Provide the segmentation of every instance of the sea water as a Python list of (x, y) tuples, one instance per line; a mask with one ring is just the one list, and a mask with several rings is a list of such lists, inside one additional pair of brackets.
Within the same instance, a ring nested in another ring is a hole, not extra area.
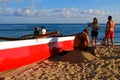
[[(63, 34), (64, 35), (70, 35), (82, 32), (84, 28), (85, 29), (87, 25), (88, 24), (60, 24), (54, 23), (56, 24), (0, 24), (0, 37), (9, 37), (18, 38), (20, 36), (28, 34), (33, 34), (34, 30), (34, 27), (37, 26), (38, 26), (41, 31), (41, 26), (44, 26), (47, 30), (49, 32), (58, 31), (58, 32)], [(114, 39), (115, 43), (120, 43), (120, 24), (116, 24), (115, 27), (115, 35)], [(105, 34), (105, 30), (106, 24), (100, 24), (100, 27), (98, 31), (99, 33), (98, 38), (98, 42), (100, 42), (104, 36)], [(91, 28), (89, 28), (90, 32), (89, 37), (91, 40)]]

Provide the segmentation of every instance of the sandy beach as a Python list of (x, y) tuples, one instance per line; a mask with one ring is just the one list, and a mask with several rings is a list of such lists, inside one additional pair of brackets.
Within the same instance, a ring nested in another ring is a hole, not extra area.
[(35, 63), (31, 65), (17, 69), (9, 72), (4, 73), (0, 73), (1, 80), (120, 80), (120, 46), (110, 47), (109, 48), (104, 46), (98, 46), (98, 50), (97, 52), (102, 56), (99, 58), (97, 58), (91, 54), (87, 52), (76, 51), (72, 51), (67, 54), (60, 56), (61, 55), (51, 58), (41, 61)]

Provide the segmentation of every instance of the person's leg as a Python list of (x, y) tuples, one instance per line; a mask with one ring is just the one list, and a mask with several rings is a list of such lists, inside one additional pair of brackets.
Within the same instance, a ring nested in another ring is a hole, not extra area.
[(91, 36), (92, 36), (91, 43), (93, 47), (94, 45), (93, 46), (94, 40), (94, 31), (92, 29)]
[(94, 35), (92, 38), (92, 46), (94, 46)]
[(93, 41), (94, 43), (94, 36), (92, 36), (91, 42), (92, 46), (94, 46)]
[(111, 34), (110, 30), (107, 30), (106, 35), (107, 45), (106, 43), (107, 47), (109, 47), (109, 40), (111, 36)]
[(114, 46), (114, 31), (111, 31), (111, 41), (113, 48)]
[(109, 47), (109, 38), (107, 38), (107, 47)]
[(115, 39), (111, 38), (112, 47), (114, 47), (114, 40)]
[(104, 37), (105, 47), (107, 44), (106, 37)]
[(97, 46), (97, 37), (95, 37), (95, 46)]
[(95, 42), (95, 46), (97, 46), (97, 42), (98, 32), (97, 30), (95, 33), (95, 40), (94, 38)]

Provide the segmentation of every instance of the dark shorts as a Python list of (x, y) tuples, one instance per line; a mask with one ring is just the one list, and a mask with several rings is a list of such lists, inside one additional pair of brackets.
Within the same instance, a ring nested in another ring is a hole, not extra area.
[(96, 31), (92, 30), (91, 32), (91, 36), (94, 37), (96, 37), (96, 39), (98, 35), (98, 31)]

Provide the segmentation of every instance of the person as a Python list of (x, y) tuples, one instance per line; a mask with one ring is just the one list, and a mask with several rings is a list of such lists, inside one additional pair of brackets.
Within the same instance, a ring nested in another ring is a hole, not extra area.
[(74, 44), (74, 50), (78, 50), (87, 51), (93, 54), (97, 57), (101, 57), (97, 54), (97, 47), (92, 47), (88, 45), (90, 45), (89, 36), (88, 38), (89, 30), (88, 29), (84, 29), (83, 32), (79, 33), (75, 35)]
[(41, 34), (46, 34), (47, 32), (46, 28), (43, 26), (42, 25)]
[(112, 21), (112, 16), (108, 16), (108, 20), (106, 25), (105, 36), (105, 37), (107, 41), (107, 45), (109, 48), (109, 39), (111, 39), (112, 46), (114, 46), (114, 30), (115, 24), (113, 20)]
[(84, 29), (83, 32), (79, 33), (75, 35), (74, 45), (74, 49), (80, 49), (84, 50), (86, 48), (90, 41), (89, 40), (88, 35), (89, 31), (86, 29)]
[(34, 34), (37, 35), (39, 34), (39, 27), (35, 26), (34, 29)]
[(91, 34), (92, 38), (91, 41), (93, 47), (94, 45), (93, 44), (94, 42), (96, 47), (98, 35), (98, 31), (99, 27), (97, 18), (93, 18), (93, 22), (89, 24), (88, 23), (88, 27), (91, 27), (92, 29)]

